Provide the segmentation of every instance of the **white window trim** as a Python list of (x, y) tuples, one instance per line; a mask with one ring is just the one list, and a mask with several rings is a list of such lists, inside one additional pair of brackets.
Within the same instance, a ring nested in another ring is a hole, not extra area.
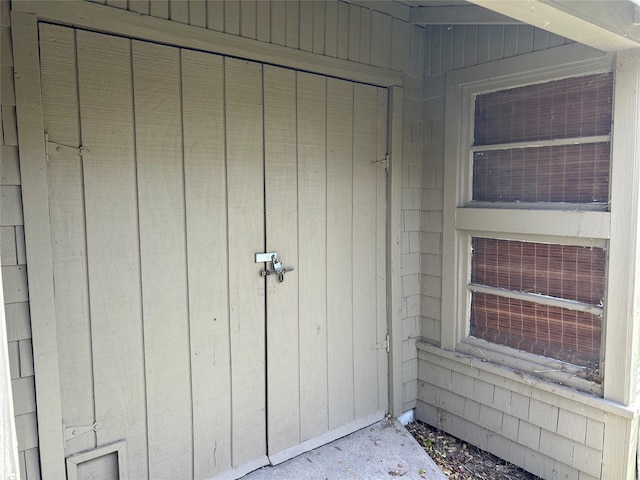
[[(609, 72), (613, 71), (614, 57), (579, 44), (571, 44), (565, 46), (455, 71), (447, 75), (446, 84), (443, 252), (443, 279), (441, 345), (444, 349), (455, 350), (480, 357), (485, 356), (504, 365), (601, 395), (604, 387), (576, 377), (574, 367), (560, 362), (468, 337), (471, 296), (469, 287), (470, 279), (470, 245), (472, 236), (486, 236), (514, 240), (536, 241), (607, 248), (612, 234), (612, 214), (599, 206), (591, 206), (586, 210), (577, 210), (575, 205), (557, 205), (544, 207), (522, 204), (517, 208), (477, 208), (483, 206), (471, 201), (471, 185), (472, 152), (478, 148), (472, 148), (475, 94), (500, 90), (575, 76)], [(618, 301), (607, 291), (605, 305)], [(617, 186), (610, 182), (612, 204), (615, 199), (614, 190)], [(606, 278), (614, 278), (609, 264)], [(608, 322), (602, 326), (608, 340)], [(569, 307), (571, 302), (558, 300)], [(559, 301), (549, 300), (550, 305)]]

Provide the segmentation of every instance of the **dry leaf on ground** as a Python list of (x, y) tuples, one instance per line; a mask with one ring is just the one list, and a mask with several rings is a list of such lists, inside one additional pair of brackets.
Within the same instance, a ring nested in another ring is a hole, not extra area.
[(447, 434), (421, 422), (414, 422), (405, 426), (450, 480), (540, 480), (538, 477), (485, 451), (479, 449), (457, 438)]

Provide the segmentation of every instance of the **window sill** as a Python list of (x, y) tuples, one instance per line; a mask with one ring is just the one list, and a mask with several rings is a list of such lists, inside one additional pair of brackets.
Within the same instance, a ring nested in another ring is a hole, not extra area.
[(536, 381), (542, 380), (570, 387), (599, 397), (603, 395), (602, 384), (585, 379), (585, 368), (580, 367), (538, 355), (491, 343), (485, 340), (472, 337), (467, 337), (458, 345), (456, 350), (482, 361), (507, 367), (522, 374), (526, 374)]
[[(565, 406), (570, 409), (576, 402), (594, 409), (592, 413), (601, 412), (610, 413), (620, 417), (632, 419), (638, 416), (640, 405), (625, 406), (602, 398), (602, 386), (595, 384), (600, 393), (589, 393), (564, 384), (556, 383), (537, 374), (525, 370), (522, 365), (516, 367), (504, 364), (494, 351), (482, 350), (487, 357), (483, 358), (478, 352), (479, 348), (465, 343), (458, 344), (458, 351), (452, 351), (441, 348), (425, 341), (421, 340), (416, 343), (419, 355), (426, 359), (429, 355), (439, 357), (439, 364), (465, 375), (481, 379), (534, 398), (545, 399), (547, 395), (551, 394), (566, 400)], [(538, 363), (537, 369), (549, 367)], [(465, 351), (477, 350), (473, 356)], [(511, 355), (511, 359), (521, 360)]]

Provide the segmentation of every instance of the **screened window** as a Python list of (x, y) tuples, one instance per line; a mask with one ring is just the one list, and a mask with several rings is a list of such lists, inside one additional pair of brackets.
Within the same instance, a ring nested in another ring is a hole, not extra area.
[(604, 73), (570, 78), (489, 93), (476, 96), (474, 145), (486, 145), (608, 135), (611, 130), (611, 113), (613, 82), (613, 74)]
[(558, 237), (556, 224), (564, 218), (553, 214), (553, 210), (566, 212), (567, 220), (573, 221), (580, 211), (607, 211), (610, 203), (610, 155), (613, 78), (611, 72), (567, 78), (515, 88), (476, 94), (473, 98), (473, 126), (469, 152), (469, 168), (465, 170), (467, 191), (463, 206), (477, 209), (477, 217), (496, 206), (542, 212), (532, 229), (536, 233), (523, 235), (516, 216), (498, 213), (488, 218), (495, 224), (486, 226), (488, 232), (473, 232), (458, 224), (461, 237), (469, 248), (467, 261), (469, 280), (466, 288), (468, 331), (470, 337), (574, 365), (590, 372), (582, 378), (599, 381), (599, 367), (602, 355), (602, 339), (607, 258), (605, 241), (598, 239), (589, 244), (579, 231)]
[[(605, 272), (605, 250), (597, 248), (503, 240), (474, 237), (472, 241), (471, 302), (470, 334), (481, 339), (581, 366), (592, 367), (599, 363), (602, 322), (602, 316), (599, 310), (603, 303)], [(535, 302), (549, 297), (574, 302), (570, 308)], [(477, 291), (478, 287), (490, 287), (481, 291)], [(495, 293), (486, 293), (494, 289)], [(528, 295), (528, 301), (522, 294)]]
[(609, 143), (602, 142), (573, 145), (549, 146), (496, 150), (474, 151), (473, 162), (473, 200), (486, 202), (579, 203), (607, 204), (609, 197)]
[(561, 203), (607, 205), (609, 199), (610, 141), (612, 102), (612, 74), (608, 73), (566, 79), (479, 95), (475, 97), (473, 158), (473, 180), (471, 200), (485, 202), (500, 202)]

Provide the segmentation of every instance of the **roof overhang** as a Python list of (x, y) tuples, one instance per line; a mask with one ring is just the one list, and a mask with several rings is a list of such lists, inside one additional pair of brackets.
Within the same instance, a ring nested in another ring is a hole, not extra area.
[(638, 19), (637, 10), (640, 0), (629, 1), (625, 0), (511, 0), (469, 0), (469, 2), (497, 13), (554, 33), (595, 48), (609, 52), (640, 48), (640, 25), (636, 23)]

